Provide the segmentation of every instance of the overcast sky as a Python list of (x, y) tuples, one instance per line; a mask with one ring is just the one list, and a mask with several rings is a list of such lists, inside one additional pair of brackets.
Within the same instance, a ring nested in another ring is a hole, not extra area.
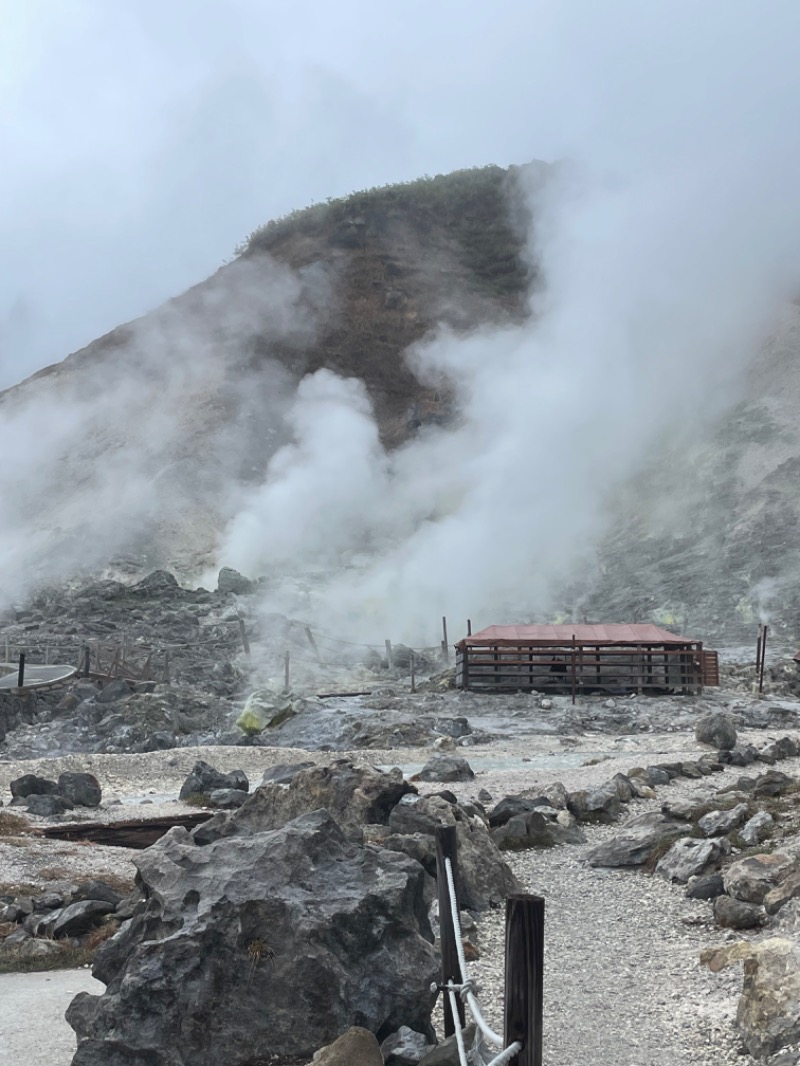
[[(58, 0), (0, 0), (0, 386), (18, 380), (211, 274), (254, 227), (293, 208), (357, 189), (468, 166), (582, 155), (591, 166), (625, 169), (626, 154), (635, 142), (637, 161), (682, 141), (681, 113), (702, 104), (711, 122), (701, 133), (703, 151), (717, 134), (731, 138), (730, 110), (721, 104), (752, 75), (776, 79), (773, 98), (781, 100), (781, 79), (796, 57), (800, 6), (795, 0), (745, 3), (741, 0), (493, 0), (408, 0), (390, 5), (364, 0)], [(715, 100), (729, 128), (714, 128)], [(686, 137), (698, 137), (697, 123), (688, 125)]]

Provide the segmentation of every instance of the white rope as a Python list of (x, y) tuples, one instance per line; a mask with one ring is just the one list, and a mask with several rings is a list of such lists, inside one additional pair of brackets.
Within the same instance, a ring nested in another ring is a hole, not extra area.
[(457, 954), (462, 978), (462, 984), (460, 990), (461, 998), (465, 1000), (476, 1023), (487, 1041), (499, 1049), (504, 1047), (504, 1039), (489, 1027), (482, 1015), (479, 1005), (471, 989), (475, 986), (470, 980), (468, 975), (463, 945), (455, 886), (451, 863), (449, 858), (445, 858), (445, 868), (447, 879)]
[(448, 988), (448, 992), (453, 1020), (458, 1052), (460, 1066), (468, 1066), (463, 1036), (463, 1032), (459, 1023), (459, 1017), (455, 992), (452, 988)]
[(521, 1042), (515, 1041), (489, 1062), (488, 1066), (503, 1066), (521, 1051), (523, 1046)]

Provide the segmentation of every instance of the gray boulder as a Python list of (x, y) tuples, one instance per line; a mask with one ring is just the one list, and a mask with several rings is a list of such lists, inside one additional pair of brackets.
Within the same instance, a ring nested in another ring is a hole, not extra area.
[(737, 736), (735, 725), (730, 717), (720, 712), (712, 712), (701, 717), (697, 722), (695, 728), (695, 737), (699, 743), (707, 744), (721, 751), (731, 750), (736, 746)]
[(743, 824), (747, 818), (749, 811), (747, 804), (740, 804), (727, 811), (712, 811), (699, 818), (697, 823), (700, 829), (709, 837), (724, 835), (729, 833)]
[(656, 812), (649, 812), (627, 821), (615, 835), (594, 848), (588, 854), (589, 864), (594, 867), (631, 867), (643, 865), (665, 841), (676, 838), (685, 830), (679, 823)]
[(248, 799), (248, 792), (240, 789), (214, 789), (209, 796), (209, 804), (212, 808), (225, 809), (235, 809), (241, 807)]
[(415, 1031), (406, 1026), (402, 1026), (397, 1032), (390, 1035), (381, 1043), (380, 1048), (385, 1066), (417, 1066), (421, 1059), (432, 1049), (433, 1043), (426, 1035)]
[(713, 918), (720, 927), (740, 930), (758, 928), (765, 923), (766, 917), (763, 908), (733, 899), (729, 896), (723, 894), (715, 898), (712, 905)]
[(492, 840), (501, 851), (510, 850), (520, 850), (541, 847), (550, 847), (559, 844), (577, 844), (585, 842), (585, 833), (576, 825), (566, 826), (560, 824), (555, 818), (550, 819), (539, 809), (515, 815), (491, 832)]
[(691, 877), (687, 884), (686, 894), (687, 898), (698, 900), (712, 900), (725, 893), (723, 876), (719, 873)]
[(615, 820), (621, 812), (621, 802), (616, 782), (610, 781), (602, 785), (585, 790), (581, 790), (569, 793), (568, 809), (579, 821), (608, 823)]
[(195, 797), (209, 798), (212, 792), (218, 789), (233, 789), (249, 792), (249, 782), (243, 771), (235, 770), (229, 773), (222, 773), (201, 759), (194, 764), (193, 770), (184, 781), (179, 794), (179, 799), (185, 800)]
[(217, 583), (217, 592), (224, 594), (247, 595), (252, 593), (257, 589), (257, 583), (245, 577), (234, 568), (224, 567), (219, 571)]
[(764, 897), (763, 903), (767, 914), (773, 915), (779, 912), (790, 900), (800, 898), (800, 862), (796, 862), (784, 876), (778, 885), (768, 891)]
[(72, 805), (88, 807), (95, 807), (99, 806), (102, 796), (101, 786), (94, 775), (84, 772), (67, 772), (60, 773), (58, 781), (58, 793)]
[(201, 843), (219, 835), (280, 828), (299, 816), (324, 808), (349, 838), (360, 843), (363, 838), (363, 826), (370, 824), (388, 824), (389, 815), (402, 797), (417, 791), (403, 779), (402, 772), (396, 768), (388, 772), (366, 767), (357, 767), (346, 760), (337, 760), (328, 766), (311, 766), (294, 774), (288, 787), (271, 782), (258, 788), (231, 820), (221, 814), (195, 831), (196, 839)]
[(734, 898), (744, 902), (761, 904), (769, 891), (782, 882), (783, 878), (791, 872), (794, 866), (794, 861), (791, 856), (778, 852), (756, 855), (738, 859), (729, 865), (723, 873), (726, 892)]
[(665, 855), (659, 860), (655, 872), (666, 880), (681, 883), (687, 883), (690, 877), (702, 873), (708, 865), (726, 853), (717, 839), (701, 840), (690, 838), (683, 838), (676, 841)]
[(99, 900), (83, 900), (71, 904), (60, 911), (55, 918), (52, 931), (56, 938), (71, 936), (79, 936), (95, 926), (101, 918), (115, 910), (115, 904)]
[(50, 818), (61, 814), (73, 808), (73, 804), (63, 797), (56, 795), (46, 795), (32, 794), (27, 797), (26, 810), (35, 816)]
[(420, 865), (403, 855), (350, 842), (326, 811), (318, 810), (270, 832), (244, 828), (200, 847), (182, 827), (176, 827), (134, 859), (145, 898), (127, 924), (99, 949), (92, 973), (108, 986), (102, 996), (78, 995), (67, 1010), (67, 1019), (76, 1031), (79, 1045), (71, 1066), (182, 1066), (189, 1061), (195, 1066), (244, 1066), (255, 1061), (289, 1058), (305, 1061), (353, 1024), (375, 1032), (392, 1032), (404, 1024), (432, 1038), (431, 1013), (434, 997), (429, 988), (439, 972), (423, 895), (425, 875)]
[(378, 1041), (373, 1033), (363, 1027), (355, 1026), (349, 1029), (331, 1044), (319, 1050), (313, 1057), (314, 1066), (384, 1066), (384, 1061)]
[(10, 789), (13, 799), (23, 799), (33, 795), (55, 795), (58, 791), (58, 782), (32, 774), (25, 774), (10, 782)]
[[(392, 835), (387, 838), (384, 846), (398, 849), (418, 857), (430, 874), (435, 876), (435, 856), (434, 837), (435, 829), (440, 826), (456, 826), (461, 905), (468, 910), (482, 911), (501, 903), (511, 894), (522, 891), (521, 886), (500, 853), (487, 827), (480, 818), (473, 817), (459, 804), (454, 804), (439, 796), (421, 797), (407, 794), (391, 811), (387, 822)], [(422, 857), (427, 852), (427, 861)]]
[(311, 761), (303, 761), (295, 763), (280, 763), (273, 766), (264, 771), (262, 779), (262, 784), (267, 784), (272, 783), (285, 785), (289, 785), (299, 771), (313, 767), (315, 763)]
[(467, 760), (460, 756), (444, 755), (438, 755), (430, 759), (412, 779), (427, 782), (435, 781), (448, 782), (459, 782), (473, 780), (475, 776)]
[(753, 817), (739, 829), (739, 835), (746, 844), (758, 844), (767, 839), (771, 832), (775, 821), (767, 810), (759, 810), (757, 814), (753, 814)]

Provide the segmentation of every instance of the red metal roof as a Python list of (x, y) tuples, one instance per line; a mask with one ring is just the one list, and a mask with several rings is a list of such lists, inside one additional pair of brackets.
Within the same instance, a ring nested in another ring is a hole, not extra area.
[(491, 626), (472, 635), (459, 643), (474, 644), (514, 644), (523, 643), (562, 644), (572, 643), (573, 635), (577, 643), (616, 644), (684, 644), (697, 643), (690, 638), (676, 635), (653, 624), (570, 624), (550, 625), (546, 624)]

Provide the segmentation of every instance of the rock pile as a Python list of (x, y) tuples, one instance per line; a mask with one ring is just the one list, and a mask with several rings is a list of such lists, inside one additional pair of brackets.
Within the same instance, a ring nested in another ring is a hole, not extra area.
[(115, 931), (120, 922), (131, 916), (138, 894), (124, 896), (112, 885), (100, 880), (90, 880), (79, 884), (65, 893), (50, 892), (37, 896), (0, 897), (0, 924), (5, 923), (15, 927), (0, 940), (0, 957), (11, 957), (18, 959), (57, 955), (65, 944), (80, 948), (86, 937), (101, 929), (107, 936)]
[(56, 782), (30, 773), (11, 781), (12, 806), (24, 806), (28, 813), (49, 818), (59, 815), (78, 806), (93, 808), (100, 805), (102, 793), (101, 787), (95, 775), (83, 772), (62, 772)]

